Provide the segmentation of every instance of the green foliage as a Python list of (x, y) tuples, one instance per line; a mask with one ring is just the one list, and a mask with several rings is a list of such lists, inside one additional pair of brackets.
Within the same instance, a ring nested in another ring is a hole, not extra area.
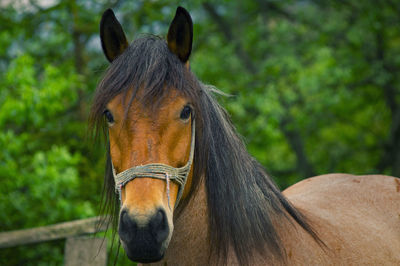
[[(109, 7), (113, 7), (131, 41), (141, 33), (165, 35), (177, 5), (187, 7), (194, 19), (194, 45), (190, 65), (200, 80), (213, 85), (232, 96), (219, 99), (229, 112), (249, 150), (267, 169), (282, 188), (311, 175), (333, 172), (347, 172), (357, 174), (380, 173), (400, 175), (400, 79), (397, 74), (400, 67), (400, 21), (397, 11), (400, 7), (393, 1), (379, 2), (367, 0), (351, 3), (333, 0), (321, 2), (315, 1), (214, 1), (206, 3), (197, 0), (175, 1), (93, 1), (71, 0), (55, 2), (46, 7), (42, 1), (10, 1), (9, 5), (1, 4), (0, 17), (0, 186), (0, 227), (2, 231), (33, 227), (96, 215), (99, 208), (104, 162), (104, 147), (95, 145), (86, 138), (86, 122), (92, 94), (107, 64), (100, 50), (98, 26), (102, 12)], [(0, 265), (23, 265), (62, 264), (63, 241), (12, 249), (0, 250)], [(117, 264), (129, 264), (123, 253)]]
[[(91, 202), (83, 200), (80, 193), (81, 182), (78, 169), (82, 156), (79, 152), (72, 152), (68, 139), (61, 135), (57, 138), (53, 138), (56, 131), (62, 132), (65, 121), (65, 114), (77, 99), (77, 91), (70, 90), (78, 85), (77, 77), (70, 67), (56, 67), (52, 65), (44, 65), (41, 73), (35, 69), (33, 57), (27, 55), (21, 55), (12, 61), (0, 84), (3, 89), (0, 99), (0, 131), (0, 146), (3, 147), (0, 156), (0, 227), (5, 230), (28, 228), (97, 215)], [(0, 258), (0, 264), (20, 264), (28, 258), (34, 257), (62, 262), (62, 251), (49, 245), (41, 245), (38, 249), (20, 249), (27, 257)], [(12, 254), (12, 249), (4, 252)], [(52, 141), (45, 140), (50, 137)], [(36, 265), (34, 261), (30, 264)]]

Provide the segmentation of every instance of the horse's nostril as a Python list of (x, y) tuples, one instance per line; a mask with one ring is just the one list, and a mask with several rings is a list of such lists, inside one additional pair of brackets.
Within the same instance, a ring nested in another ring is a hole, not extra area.
[(152, 220), (151, 223), (154, 225), (162, 226), (162, 224), (164, 217), (164, 212), (162, 210), (158, 210), (156, 214)]
[(161, 246), (164, 241), (168, 238), (170, 231), (167, 217), (165, 211), (162, 209), (158, 209), (154, 214), (149, 216), (147, 221), (141, 220), (140, 224), (138, 219), (142, 219), (146, 216), (141, 215), (129, 214), (127, 210), (122, 210), (120, 214), (120, 218), (118, 231), (120, 238), (124, 243), (137, 248), (141, 247), (144, 248), (152, 243), (152, 245)]
[(150, 221), (149, 225), (150, 227), (151, 232), (158, 243), (161, 243), (168, 237), (169, 233), (169, 229), (168, 222), (167, 220), (165, 211), (161, 209), (159, 209)]
[(121, 221), (124, 223), (129, 224), (131, 222), (127, 211), (125, 210), (124, 209), (121, 213)]
[(128, 212), (125, 210), (123, 210), (120, 215), (120, 218), (119, 229), (118, 229), (121, 240), (128, 242), (133, 239), (136, 233), (137, 227), (137, 226), (136, 222), (132, 220), (129, 216)]

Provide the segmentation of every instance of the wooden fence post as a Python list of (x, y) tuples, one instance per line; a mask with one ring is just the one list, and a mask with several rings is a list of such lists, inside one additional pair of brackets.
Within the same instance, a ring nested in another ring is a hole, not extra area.
[(64, 262), (65, 266), (107, 266), (107, 242), (105, 238), (83, 237), (69, 237), (66, 241), (65, 247), (64, 258)]
[(75, 266), (79, 265), (86, 266), (106, 266), (107, 262), (107, 242), (105, 238), (95, 238), (86, 235), (98, 233), (99, 232), (106, 231), (108, 227), (108, 221), (109, 217), (95, 217), (79, 220), (66, 222), (45, 226), (27, 229), (4, 232), (0, 232), (0, 249), (5, 248), (9, 248), (23, 245), (39, 243), (60, 239), (66, 239), (64, 261), (66, 266)]

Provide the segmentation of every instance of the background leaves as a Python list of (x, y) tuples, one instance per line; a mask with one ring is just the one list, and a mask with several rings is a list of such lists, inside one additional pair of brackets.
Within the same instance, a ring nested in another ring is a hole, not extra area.
[[(192, 69), (203, 82), (213, 85), (232, 96), (219, 98), (231, 115), (251, 154), (261, 161), (282, 188), (309, 176), (333, 172), (346, 172), (356, 174), (380, 173), (400, 176), (400, 92), (399, 88), (400, 46), (400, 4), (392, 0), (348, 2), (335, 0), (319, 1), (286, 1), (264, 0), (242, 1), (153, 1), (91, 0), (47, 1), (32, 0), (28, 1), (7, 1), (0, 5), (0, 231), (33, 227), (97, 215), (99, 207), (104, 161), (104, 144), (96, 145), (87, 137), (86, 126), (91, 99), (97, 83), (107, 66), (107, 62), (101, 52), (98, 29), (101, 15), (106, 8), (113, 7), (130, 40), (146, 32), (165, 36), (177, 5), (182, 5), (190, 11), (194, 21), (194, 46), (191, 61)], [(0, 250), (0, 264), (17, 265), (62, 264), (63, 241), (40, 245)]]

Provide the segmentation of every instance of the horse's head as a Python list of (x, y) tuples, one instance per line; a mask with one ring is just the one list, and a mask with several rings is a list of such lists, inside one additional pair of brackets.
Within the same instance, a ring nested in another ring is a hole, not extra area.
[(193, 157), (194, 133), (194, 114), (195, 106), (193, 102), (195, 90), (191, 89), (196, 81), (190, 73), (188, 59), (191, 52), (193, 31), (191, 17), (185, 9), (178, 8), (167, 35), (167, 41), (151, 36), (139, 39), (128, 45), (122, 28), (111, 10), (107, 10), (103, 15), (100, 26), (101, 42), (104, 53), (111, 64), (97, 90), (92, 110), (94, 114), (102, 112), (108, 126), (109, 148), (113, 172), (112, 176), (116, 181), (116, 191), (120, 193), (121, 205), (119, 216), (118, 232), (123, 246), (130, 259), (141, 262), (152, 262), (162, 259), (171, 238), (173, 230), (173, 212), (179, 199), (186, 197), (190, 188), (193, 170), (190, 163)]

